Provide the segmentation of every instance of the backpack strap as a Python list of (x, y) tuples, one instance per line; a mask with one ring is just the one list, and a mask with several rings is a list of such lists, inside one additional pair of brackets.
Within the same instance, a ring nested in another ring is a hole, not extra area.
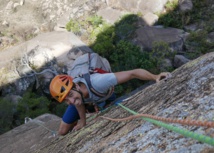
[(89, 51), (88, 56), (88, 69), (90, 74), (94, 73), (94, 71), (91, 67), (91, 53)]
[(105, 94), (101, 93), (94, 89), (91, 83), (90, 78), (90, 74), (88, 73), (84, 74), (82, 76), (86, 81), (91, 92), (97, 96), (103, 98), (101, 99), (105, 98), (103, 99), (108, 99), (112, 94), (114, 90), (114, 87), (113, 87), (109, 89), (107, 94)]

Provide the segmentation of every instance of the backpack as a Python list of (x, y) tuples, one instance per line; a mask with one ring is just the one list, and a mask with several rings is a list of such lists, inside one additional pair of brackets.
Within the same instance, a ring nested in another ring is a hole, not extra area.
[(69, 75), (73, 77), (74, 78), (87, 73), (91, 74), (92, 73), (107, 73), (112, 72), (111, 69), (110, 65), (107, 59), (100, 56), (96, 53), (87, 53), (78, 57), (74, 62), (70, 70), (68, 71)]
[(79, 77), (83, 77), (86, 81), (89, 88), (92, 93), (101, 98), (98, 102), (97, 100), (96, 103), (102, 102), (109, 98), (112, 94), (114, 90), (114, 88), (113, 87), (109, 89), (109, 91), (105, 94), (101, 93), (94, 88), (93, 87), (90, 80), (90, 74), (97, 73), (108, 73), (112, 72), (111, 69), (110, 65), (107, 59), (102, 57), (96, 53), (87, 53), (78, 57), (74, 62), (71, 68), (68, 72), (68, 75), (72, 76), (74, 78)]

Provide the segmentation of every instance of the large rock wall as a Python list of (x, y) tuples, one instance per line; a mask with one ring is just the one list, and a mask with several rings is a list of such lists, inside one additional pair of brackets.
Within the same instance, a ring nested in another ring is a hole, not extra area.
[[(109, 121), (98, 117), (96, 118), (89, 118), (87, 121), (87, 126), (78, 131), (70, 133), (64, 137), (61, 141), (56, 141), (40, 150), (36, 153), (47, 153), (51, 152), (55, 153), (60, 152), (87, 153), (101, 153), (118, 152), (122, 153), (129, 152), (141, 153), (162, 152), (167, 152), (171, 153), (184, 152), (206, 153), (214, 151), (213, 146), (203, 143), (191, 138), (187, 138), (182, 135), (144, 121), (140, 118), (129, 121), (115, 122)], [(172, 73), (172, 77), (166, 81), (161, 81), (160, 84), (154, 84), (139, 92), (132, 96), (127, 100), (121, 103), (130, 109), (140, 113), (155, 115), (162, 117), (177, 119), (187, 119), (203, 121), (213, 121), (213, 117), (214, 111), (213, 107), (214, 97), (214, 53), (209, 53), (180, 67)], [(176, 124), (170, 124), (182, 129), (186, 129), (192, 132), (205, 135), (213, 138), (214, 128), (191, 126)], [(130, 113), (118, 106), (116, 106), (100, 114), (112, 118), (123, 118), (131, 115)]]
[(37, 118), (30, 120), (24, 124), (18, 127), (17, 127), (10, 131), (0, 136), (0, 142), (1, 148), (0, 153), (7, 153), (11, 152), (18, 153), (27, 153), (34, 152), (39, 149), (45, 147), (45, 146), (58, 138), (56, 134), (57, 130), (58, 130), (59, 124), (61, 119), (58, 117), (54, 115), (50, 114), (44, 114), (42, 115), (37, 117)]
[(122, 0), (107, 0), (108, 7), (109, 6), (117, 8), (124, 10), (126, 10), (130, 12), (138, 13), (140, 12), (144, 15), (145, 15), (150, 12), (153, 13), (155, 13), (163, 11), (165, 5), (168, 0), (136, 0), (129, 1), (129, 0), (126, 1)]

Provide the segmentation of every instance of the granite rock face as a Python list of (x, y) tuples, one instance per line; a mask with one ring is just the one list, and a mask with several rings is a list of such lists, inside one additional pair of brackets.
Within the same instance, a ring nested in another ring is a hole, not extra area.
[(26, 123), (18, 127), (17, 127), (10, 131), (0, 136), (0, 142), (1, 148), (0, 152), (3, 153), (14, 152), (26, 153), (33, 152), (37, 150), (46, 146), (46, 145), (51, 143), (52, 141), (57, 139), (58, 137), (56, 134), (59, 124), (61, 119), (58, 117), (54, 115), (50, 114), (43, 114), (43, 115), (36, 117), (38, 118), (33, 119), (26, 120)]
[[(168, 152), (172, 153), (183, 152), (191, 152), (200, 153), (213, 152), (214, 150), (212, 146), (208, 144), (202, 143), (194, 139), (185, 137), (178, 133), (170, 131), (162, 127), (157, 126), (142, 119), (135, 119), (130, 121), (116, 122), (109, 121), (98, 117), (95, 119), (89, 119), (86, 127), (76, 132), (70, 133), (64, 137), (61, 141), (56, 141), (42, 149), (37, 151), (37, 153), (62, 152), (87, 153), (101, 153), (118, 152), (122, 153), (129, 152), (134, 152), (139, 153), (146, 152)], [(171, 78), (158, 84), (154, 84), (141, 91), (138, 92), (122, 103), (122, 104), (130, 109), (140, 113), (155, 115), (161, 117), (179, 119), (191, 119), (203, 121), (213, 121), (214, 83), (214, 53), (210, 53), (185, 64), (173, 72)], [(182, 125), (178, 124), (170, 124), (173, 126), (182, 129), (186, 129), (192, 132), (205, 135), (212, 138), (214, 130), (212, 128)], [(131, 114), (119, 106), (116, 106), (99, 115), (102, 115), (113, 118), (123, 118), (131, 115)]]

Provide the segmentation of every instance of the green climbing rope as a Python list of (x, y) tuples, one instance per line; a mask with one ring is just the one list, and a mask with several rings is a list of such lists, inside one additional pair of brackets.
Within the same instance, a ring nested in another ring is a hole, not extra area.
[[(144, 120), (150, 122), (154, 124), (165, 128), (172, 131), (180, 134), (184, 136), (192, 138), (201, 142), (209, 144), (213, 146), (214, 146), (214, 139), (210, 137), (203, 135), (199, 134), (183, 129), (177, 127), (164, 123), (163, 122), (148, 118), (142, 117)], [(116, 104), (118, 105), (124, 109), (135, 115), (138, 114), (138, 113), (126, 107), (119, 103), (120, 104)]]

